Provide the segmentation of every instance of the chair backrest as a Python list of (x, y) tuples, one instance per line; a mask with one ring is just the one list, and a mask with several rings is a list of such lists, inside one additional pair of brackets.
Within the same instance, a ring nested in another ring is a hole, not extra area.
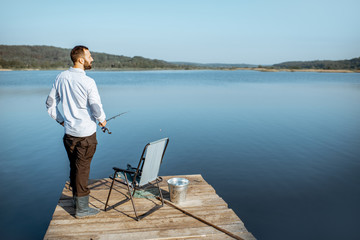
[(162, 161), (169, 139), (168, 138), (164, 138), (164, 139), (149, 143), (146, 147), (146, 151), (145, 160), (143, 164), (141, 176), (139, 186), (141, 186), (145, 185), (150, 182), (155, 180), (158, 176), (160, 165)]

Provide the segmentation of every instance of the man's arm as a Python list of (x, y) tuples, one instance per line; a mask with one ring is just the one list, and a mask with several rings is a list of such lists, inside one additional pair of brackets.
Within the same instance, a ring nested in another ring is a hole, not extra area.
[(60, 101), (60, 99), (58, 95), (56, 94), (56, 90), (54, 86), (53, 87), (50, 92), (46, 101), (46, 105), (47, 109), (49, 115), (60, 124), (63, 126), (64, 126), (64, 119), (60, 112), (59, 111), (57, 106)]
[(99, 95), (97, 87), (94, 81), (93, 80), (93, 85), (92, 83), (88, 93), (88, 100), (90, 107), (91, 112), (94, 118), (98, 121), (100, 126), (103, 127), (105, 127), (106, 123), (106, 116), (103, 109), (101, 102), (100, 95)]

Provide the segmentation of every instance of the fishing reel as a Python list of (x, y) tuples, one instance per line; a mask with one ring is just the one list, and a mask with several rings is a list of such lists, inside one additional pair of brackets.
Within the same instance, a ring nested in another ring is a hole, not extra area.
[(108, 128), (104, 127), (101, 127), (101, 130), (105, 133), (107, 130), (108, 134), (112, 134), (112, 132), (110, 132)]

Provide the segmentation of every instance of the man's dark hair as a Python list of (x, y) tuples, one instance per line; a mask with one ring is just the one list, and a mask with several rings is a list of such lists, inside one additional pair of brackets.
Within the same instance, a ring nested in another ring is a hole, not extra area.
[(80, 58), (85, 56), (84, 53), (85, 55), (84, 51), (89, 49), (85, 46), (79, 45), (77, 46), (76, 46), (72, 49), (70, 54), (72, 62), (74, 63)]

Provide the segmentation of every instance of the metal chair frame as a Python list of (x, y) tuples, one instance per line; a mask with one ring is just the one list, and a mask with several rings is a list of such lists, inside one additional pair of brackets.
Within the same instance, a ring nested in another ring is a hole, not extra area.
[[(164, 201), (163, 197), (159, 184), (163, 179), (159, 176), (154, 180), (142, 186), (139, 186), (139, 183), (136, 181), (137, 177), (141, 177), (142, 172), (144, 164), (146, 160), (144, 156), (148, 147), (152, 143), (148, 143), (144, 148), (135, 172), (127, 169), (122, 169), (117, 167), (113, 167), (114, 173), (112, 177), (110, 177), (112, 180), (111, 187), (110, 187), (104, 211), (107, 211), (107, 208), (111, 193), (115, 181), (116, 181), (127, 186), (128, 192), (131, 200), (135, 215), (137, 221), (141, 220), (137, 213), (133, 198), (134, 194), (135, 194), (136, 190), (140, 190), (148, 188), (148, 187), (156, 184), (157, 188), (158, 188), (161, 201), (161, 206), (159, 206), (156, 210), (164, 206)], [(116, 179), (116, 176), (118, 172), (122, 172), (125, 178), (125, 182)], [(161, 165), (169, 140), (167, 137), (164, 149), (161, 157), (160, 164)], [(128, 178), (126, 173), (133, 174), (133, 178), (132, 182), (129, 182)], [(128, 163), (128, 169), (129, 167), (133, 169), (135, 169), (136, 168), (132, 168)], [(133, 190), (131, 193), (131, 189)]]

